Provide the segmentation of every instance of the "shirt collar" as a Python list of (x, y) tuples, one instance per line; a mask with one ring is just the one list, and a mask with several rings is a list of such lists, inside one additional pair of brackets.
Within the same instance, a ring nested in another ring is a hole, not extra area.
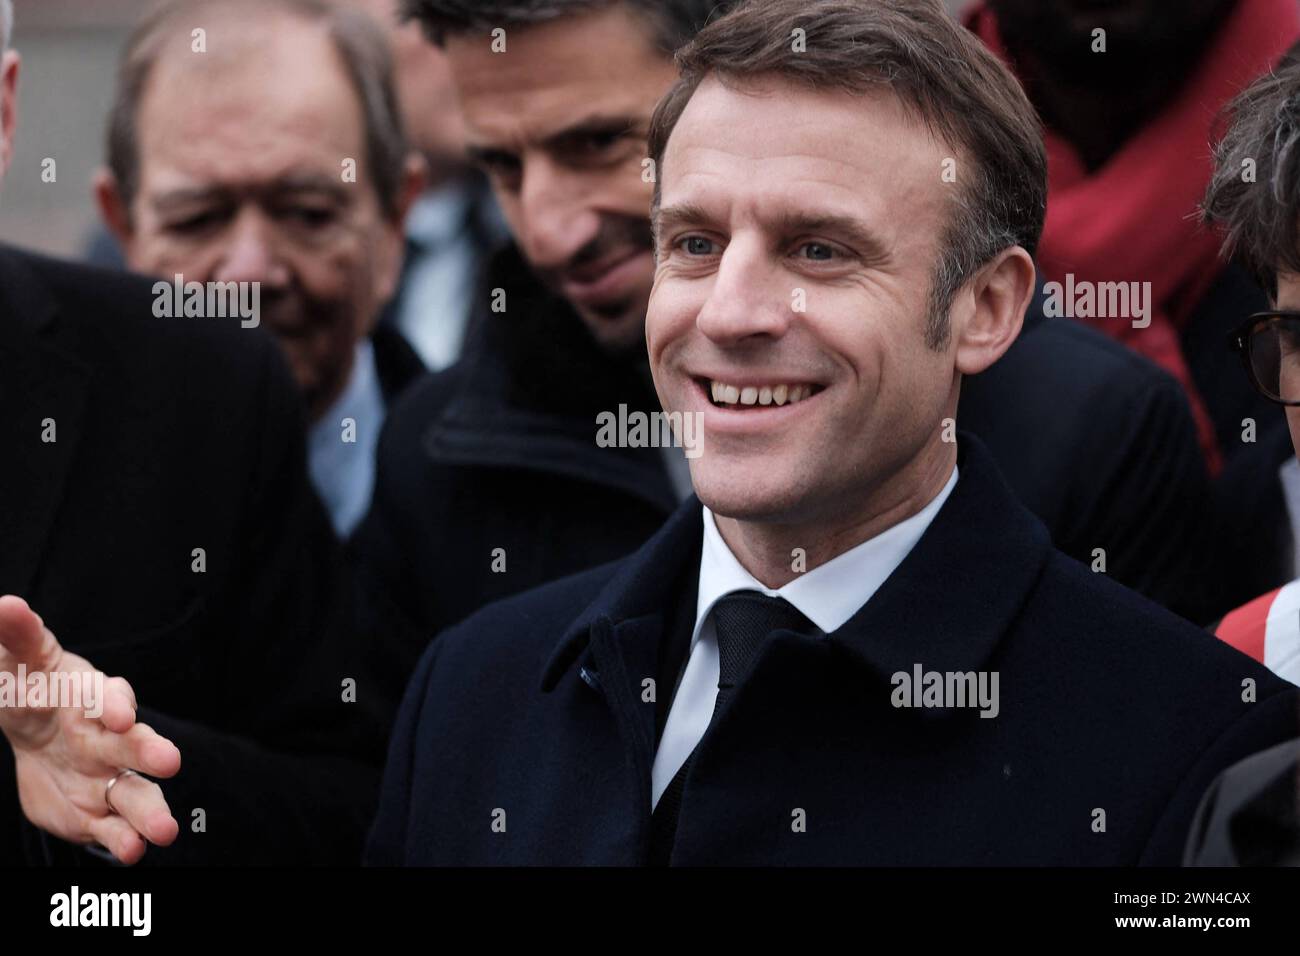
[[(308, 435), (308, 467), (311, 478), (340, 536), (346, 536), (359, 520), (368, 505), (373, 482), (374, 450), (386, 411), (371, 342), (365, 338), (357, 343), (351, 374), (343, 392), (311, 428)], [(355, 443), (344, 443), (341, 438), (342, 421), (349, 418), (355, 423)]]
[(408, 238), (428, 248), (434, 248), (456, 237), (464, 225), (470, 199), (462, 190), (452, 187), (444, 188), (424, 193), (413, 203), (406, 218), (405, 231)]
[(763, 585), (741, 565), (718, 531), (713, 514), (707, 506), (702, 509), (703, 535), (696, 617), (691, 647), (698, 641), (703, 623), (714, 604), (725, 595), (740, 590), (754, 590), (769, 596), (784, 598), (826, 634), (837, 630), (861, 608), (901, 563), (930, 525), (957, 483), (958, 469), (954, 466), (953, 472), (940, 492), (919, 512), (816, 568), (799, 576), (775, 591)]

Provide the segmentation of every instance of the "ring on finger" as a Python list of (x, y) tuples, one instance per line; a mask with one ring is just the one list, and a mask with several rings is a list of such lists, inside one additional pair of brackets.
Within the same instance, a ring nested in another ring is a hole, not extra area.
[(134, 770), (126, 769), (122, 769), (107, 782), (104, 793), (104, 800), (110, 812), (115, 814), (118, 812), (111, 802), (110, 796), (113, 788), (118, 781), (128, 776), (139, 776)]

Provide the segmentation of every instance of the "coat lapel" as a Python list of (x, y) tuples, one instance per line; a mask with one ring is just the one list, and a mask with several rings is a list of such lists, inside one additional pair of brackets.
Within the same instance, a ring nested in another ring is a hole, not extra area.
[(1053, 550), (1046, 528), (1015, 499), (982, 443), (962, 432), (959, 447), (959, 480), (951, 495), (915, 547), (869, 601), (829, 639), (850, 652), (850, 656), (885, 681), (920, 664), (927, 670), (962, 672), (982, 670), (1015, 619)]
[[(676, 510), (662, 529), (626, 560), (592, 603), (566, 631), (542, 672), (541, 691), (550, 693), (568, 670), (575, 668), (593, 676), (610, 701), (626, 743), (644, 763), (648, 812), (649, 770), (656, 744), (656, 700), (661, 693), (671, 695), (673, 687), (665, 687), (660, 657), (670, 646), (664, 630), (677, 624), (677, 616), (671, 612), (680, 605), (682, 591), (693, 592), (702, 532), (701, 506), (693, 496)], [(654, 696), (647, 694), (647, 679), (654, 681)]]

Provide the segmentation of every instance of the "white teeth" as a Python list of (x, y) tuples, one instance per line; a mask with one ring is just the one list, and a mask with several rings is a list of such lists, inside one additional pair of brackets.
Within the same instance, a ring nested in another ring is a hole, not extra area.
[(811, 396), (814, 390), (812, 385), (745, 386), (741, 387), (727, 384), (711, 379), (708, 387), (714, 403), (725, 405), (764, 406), (794, 404)]

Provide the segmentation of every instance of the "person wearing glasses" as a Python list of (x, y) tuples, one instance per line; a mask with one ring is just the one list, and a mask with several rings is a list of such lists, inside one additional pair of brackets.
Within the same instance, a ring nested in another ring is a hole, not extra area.
[[(1284, 407), (1293, 450), (1300, 450), (1300, 45), (1294, 45), (1276, 70), (1249, 86), (1229, 107), (1234, 122), (1216, 150), (1216, 170), (1203, 205), (1205, 220), (1222, 225), (1225, 235), (1223, 252), (1248, 266), (1270, 297), (1273, 309), (1251, 315), (1233, 332), (1230, 346), (1240, 353), (1249, 380), (1264, 397)], [(1300, 579), (1295, 579), (1227, 614), (1216, 628), (1216, 635), (1292, 682), (1300, 682)], [(1300, 520), (1300, 462), (1290, 456), (1279, 475), (1293, 526)]]
[[(1272, 309), (1248, 316), (1233, 335), (1231, 345), (1240, 353), (1249, 379), (1262, 395), (1283, 407), (1293, 449), (1300, 458), (1300, 43), (1296, 43), (1273, 72), (1251, 84), (1232, 104), (1233, 124), (1215, 152), (1216, 170), (1204, 202), (1205, 218), (1225, 227), (1224, 251), (1249, 267), (1270, 297)], [(1300, 739), (1292, 739), (1248, 756), (1222, 772), (1207, 789), (1196, 811), (1184, 850), (1184, 866), (1300, 866)], [(1223, 640), (1257, 659), (1282, 678), (1300, 683), (1300, 580), (1294, 580), (1226, 615), (1215, 632)], [(1293, 523), (1297, 524), (1296, 487), (1300, 482), (1294, 459), (1281, 472)]]

